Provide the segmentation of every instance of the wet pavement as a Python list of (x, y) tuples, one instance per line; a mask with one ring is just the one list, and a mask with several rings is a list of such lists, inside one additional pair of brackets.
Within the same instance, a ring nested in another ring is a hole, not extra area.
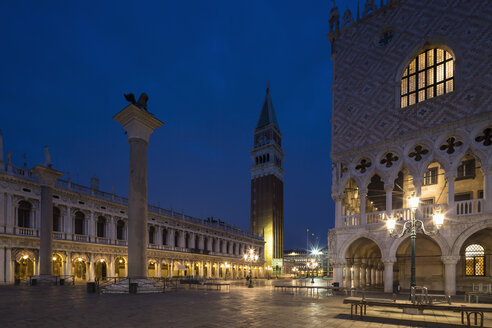
[[(428, 311), (423, 315), (413, 315), (403, 314), (401, 310), (390, 308), (367, 308), (367, 316), (362, 321), (359, 317), (350, 318), (350, 306), (342, 304), (344, 296), (308, 295), (304, 293), (277, 292), (270, 286), (259, 286), (251, 289), (239, 285), (232, 285), (230, 291), (200, 290), (183, 289), (162, 294), (115, 295), (99, 294), (87, 294), (85, 286), (0, 286), (0, 327), (170, 327), (314, 327), (462, 327), (460, 313)], [(486, 318), (485, 327), (492, 327), (492, 320)], [(491, 313), (485, 316), (492, 318)]]

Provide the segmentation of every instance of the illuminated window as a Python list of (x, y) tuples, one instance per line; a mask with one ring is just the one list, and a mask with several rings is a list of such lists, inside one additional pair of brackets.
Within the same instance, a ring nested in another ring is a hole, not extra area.
[(485, 256), (484, 248), (480, 245), (476, 244), (472, 244), (467, 246), (465, 250), (465, 272), (466, 276), (485, 276)]
[(438, 167), (431, 167), (433, 168), (429, 168), (424, 175), (424, 181), (423, 186), (437, 184), (438, 182)]
[(426, 50), (422, 52), (410, 61), (403, 73), (401, 81), (401, 108), (447, 93), (454, 91), (454, 61), (452, 55), (443, 49), (435, 48)]

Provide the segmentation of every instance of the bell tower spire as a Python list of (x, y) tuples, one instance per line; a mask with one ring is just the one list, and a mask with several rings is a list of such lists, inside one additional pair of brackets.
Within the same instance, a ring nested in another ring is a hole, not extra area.
[(282, 136), (273, 106), (269, 83), (267, 83), (266, 93), (254, 134), (254, 147), (250, 150), (251, 156), (251, 204), (250, 229), (253, 234), (263, 237), (265, 242), (264, 253), (265, 263), (272, 266), (276, 274), (282, 271), (283, 260), (283, 178), (284, 174), (283, 167), (284, 155), (281, 140)]

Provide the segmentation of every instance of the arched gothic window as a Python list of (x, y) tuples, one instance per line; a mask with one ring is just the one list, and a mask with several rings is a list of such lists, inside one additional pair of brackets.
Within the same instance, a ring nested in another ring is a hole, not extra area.
[(472, 244), (467, 246), (465, 250), (465, 267), (466, 265), (465, 272), (466, 276), (485, 276), (485, 254), (484, 247), (480, 245), (476, 244)]
[(410, 61), (409, 65), (405, 69), (401, 78), (401, 109), (419, 102), (454, 91), (454, 60), (452, 54), (444, 49), (436, 48), (431, 48), (423, 51)]
[(26, 201), (20, 201), (18, 207), (18, 226), (20, 227), (27, 228), (31, 228), (30, 216), (32, 207), (30, 203)]

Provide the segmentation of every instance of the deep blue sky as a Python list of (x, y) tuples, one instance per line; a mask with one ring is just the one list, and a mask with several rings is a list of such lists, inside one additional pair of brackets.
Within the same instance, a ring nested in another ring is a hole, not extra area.
[(282, 133), (285, 154), (285, 248), (306, 247), (306, 227), (317, 234), (321, 244), (326, 244), (327, 229), (333, 225), (333, 206), (331, 198), (330, 126), (331, 106), (331, 76), (330, 45), (326, 37), (331, 1), (249, 1), (158, 1), (151, 3), (120, 1), (50, 1), (49, 6), (38, 1), (2, 1), (0, 5), (0, 27), (2, 39), (0, 86), (0, 127), (4, 136), (4, 152), (12, 151), (14, 164), (22, 165), (21, 155), (26, 153), (28, 168), (43, 162), (43, 145), (49, 145), (54, 168), (71, 173), (73, 182), (88, 185), (93, 174), (99, 177), (102, 190), (110, 191), (113, 185), (117, 194), (128, 195), (128, 144), (122, 128), (111, 117), (127, 105), (122, 93), (149, 94), (149, 110), (166, 124), (151, 136), (149, 151), (149, 201), (199, 217), (215, 216), (244, 229), (249, 229), (250, 195), (249, 151), (253, 142), (252, 133), (259, 115), (265, 92), (266, 82), (270, 81), (273, 101)]

